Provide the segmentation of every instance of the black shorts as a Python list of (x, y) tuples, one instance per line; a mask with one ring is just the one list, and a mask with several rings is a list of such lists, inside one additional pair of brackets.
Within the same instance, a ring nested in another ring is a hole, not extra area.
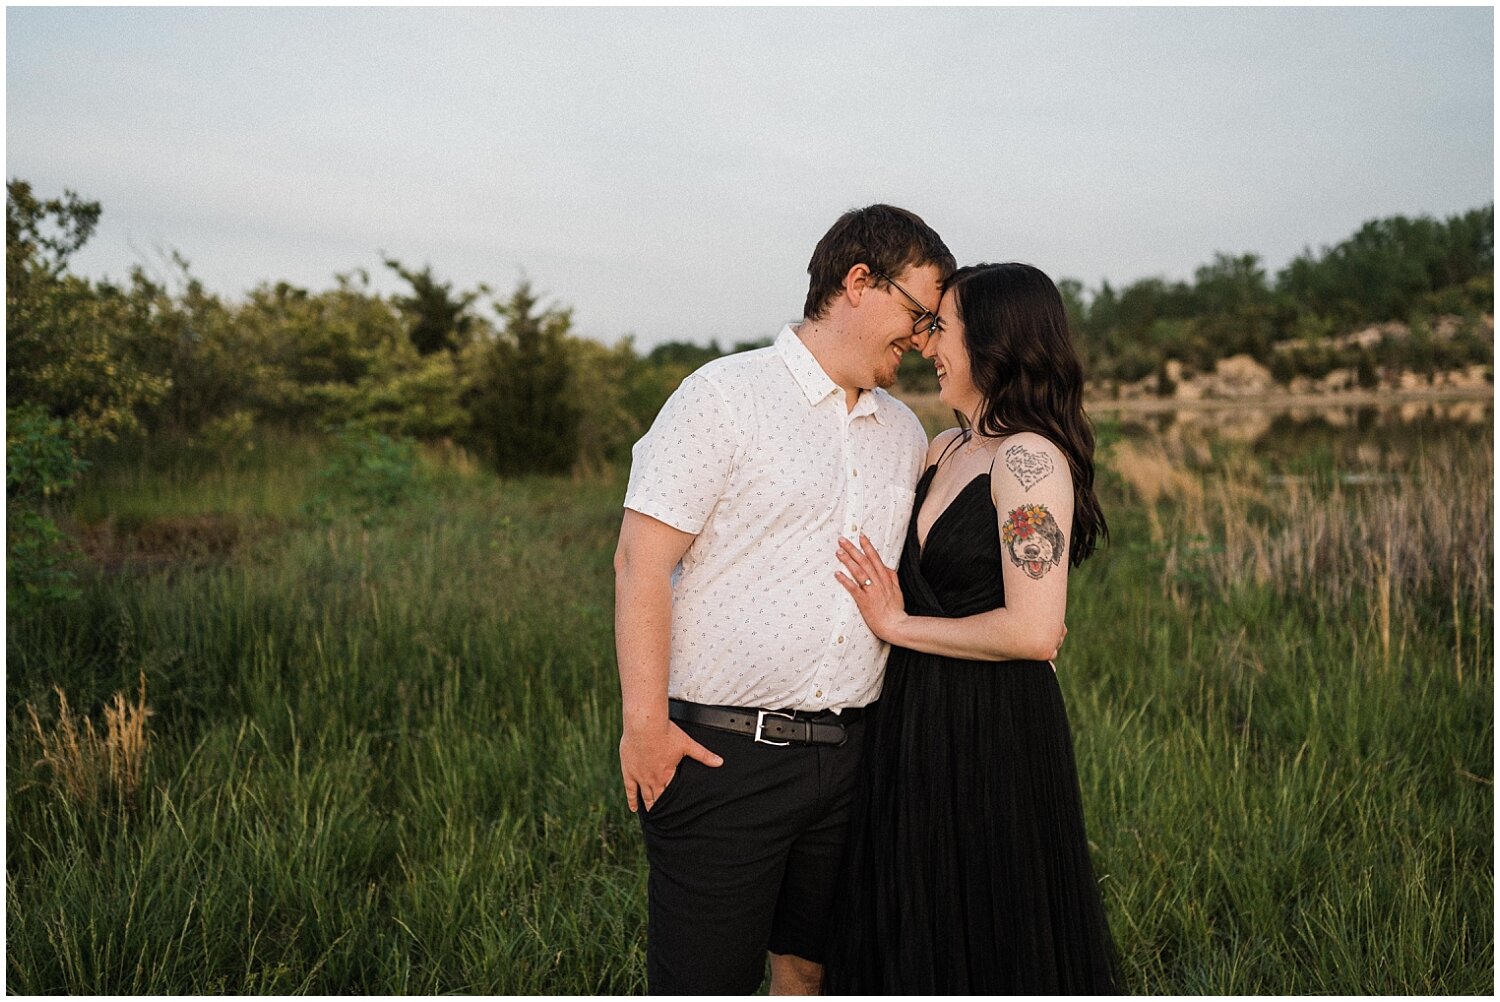
[(723, 765), (713, 769), (686, 757), (651, 810), (639, 810), (649, 862), (648, 984), (651, 994), (754, 994), (763, 982), (766, 952), (794, 955), (820, 964), (824, 959), (828, 919), (846, 834), (864, 727), (863, 720), (846, 725), (848, 739), (843, 746), (811, 745), (768, 746), (742, 735), (679, 722), (688, 735), (723, 758)]

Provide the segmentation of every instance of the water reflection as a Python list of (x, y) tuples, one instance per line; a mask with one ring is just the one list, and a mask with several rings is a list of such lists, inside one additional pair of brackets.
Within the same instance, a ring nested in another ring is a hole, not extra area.
[(1493, 403), (1492, 399), (1404, 402), (1383, 406), (1290, 407), (1274, 410), (1254, 406), (1141, 412), (1098, 410), (1092, 414), (1102, 447), (1112, 442), (1128, 444), (1127, 452), (1137, 456), (1143, 447), (1163, 461), (1201, 471), (1220, 467), (1233, 455), (1251, 455), (1271, 473), (1294, 477), (1313, 468), (1338, 477), (1351, 485), (1376, 482), (1388, 471), (1405, 469), (1423, 455), (1458, 444), (1467, 446), (1493, 441)]
[(1171, 437), (1187, 429), (1208, 431), (1220, 439), (1252, 443), (1271, 435), (1284, 435), (1302, 429), (1348, 430), (1367, 435), (1379, 429), (1399, 428), (1408, 433), (1493, 425), (1493, 398), (1473, 400), (1439, 401), (1410, 401), (1388, 405), (1330, 406), (1294, 406), (1277, 409), (1250, 406), (1131, 412), (1100, 408), (1092, 414), (1096, 422), (1117, 423), (1125, 434)]
[[(1355, 476), (1354, 485), (1361, 473), (1400, 470), (1425, 457), (1455, 446), (1466, 452), (1493, 442), (1494, 396), (1408, 399), (1381, 404), (1367, 397), (1352, 403), (1285, 403), (1277, 400), (1220, 402), (1217, 406), (1175, 407), (1168, 401), (1092, 402), (1086, 406), (1095, 426), (1101, 459), (1110, 464), (1150, 456), (1164, 490), (1176, 474), (1222, 468), (1233, 457), (1252, 457), (1270, 473), (1300, 474), (1311, 470)], [(954, 414), (930, 394), (902, 398), (925, 423), (929, 436), (954, 425)]]

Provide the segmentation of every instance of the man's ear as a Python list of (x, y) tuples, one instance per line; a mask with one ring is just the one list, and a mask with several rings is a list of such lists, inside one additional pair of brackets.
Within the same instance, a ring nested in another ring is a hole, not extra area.
[(842, 285), (843, 294), (849, 301), (851, 307), (858, 307), (863, 295), (874, 286), (875, 279), (873, 273), (866, 263), (857, 263), (847, 272)]

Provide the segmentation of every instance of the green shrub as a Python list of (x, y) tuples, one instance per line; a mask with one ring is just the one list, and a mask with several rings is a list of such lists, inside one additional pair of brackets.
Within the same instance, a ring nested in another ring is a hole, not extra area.
[(100, 214), (100, 206), (66, 191), (64, 199), (37, 200), (26, 181), (12, 180), (7, 187), (6, 314), (7, 358), (6, 388), (9, 400), (32, 404), (68, 422), (70, 439), (81, 448), (97, 441), (112, 441), (139, 428), (139, 412), (155, 405), (169, 389), (171, 382), (143, 366), (131, 336), (131, 300), (109, 285), (99, 286), (67, 272), (68, 258), (88, 241)]
[(393, 515), (415, 503), (430, 499), (430, 487), (418, 465), (415, 449), (411, 442), (368, 431), (346, 430), (336, 433), (333, 459), (316, 475), (320, 487), (306, 506), (306, 512), (321, 521), (330, 523), (342, 516), (356, 517), (366, 528), (388, 521)]
[(78, 456), (64, 424), (32, 404), (7, 409), (7, 610), (12, 615), (23, 614), (49, 602), (76, 597), (73, 574), (67, 565), (67, 538), (50, 518), (49, 505), (70, 489), (88, 464)]
[(536, 473), (567, 473), (578, 459), (581, 411), (568, 392), (573, 381), (566, 340), (572, 322), (569, 310), (557, 308), (538, 309), (540, 299), (523, 280), (508, 301), (495, 307), (506, 323), (503, 331), (483, 349), (464, 400), (470, 419), (469, 444), (486, 457), (493, 469), (504, 477)]

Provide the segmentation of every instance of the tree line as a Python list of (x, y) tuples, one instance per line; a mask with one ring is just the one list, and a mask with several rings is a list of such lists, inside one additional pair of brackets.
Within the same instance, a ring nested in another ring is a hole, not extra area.
[[(1219, 358), (1246, 353), (1267, 366), (1281, 383), (1299, 375), (1320, 376), (1335, 367), (1354, 367), (1362, 362), (1388, 368), (1426, 371), (1492, 359), (1492, 340), (1478, 321), (1493, 309), (1493, 204), (1445, 219), (1394, 217), (1367, 222), (1352, 236), (1319, 252), (1306, 249), (1271, 278), (1257, 254), (1217, 254), (1212, 262), (1197, 269), (1192, 282), (1145, 278), (1117, 290), (1107, 281), (1089, 296), (1076, 280), (1059, 282), (1090, 378), (1131, 382), (1162, 371), (1167, 360), (1179, 360), (1188, 372), (1210, 371)], [(1410, 325), (1414, 338), (1353, 352), (1331, 346), (1338, 336), (1372, 324), (1395, 320)], [(1425, 337), (1438, 316), (1462, 317), (1461, 336), (1441, 345)]]
[[(102, 207), (67, 191), (61, 198), (41, 199), (24, 180), (7, 185), (7, 409), (14, 427), (50, 427), (81, 452), (130, 435), (202, 442), (230, 442), (265, 424), (301, 429), (359, 428), (396, 437), (458, 441), (503, 475), (600, 470), (621, 461), (683, 375), (724, 351), (718, 346), (669, 341), (642, 355), (628, 337), (611, 347), (573, 335), (569, 309), (542, 301), (527, 280), (498, 298), (489, 287), (456, 289), (433, 273), (386, 257), (382, 263), (405, 284), (398, 294), (378, 295), (364, 269), (336, 276), (333, 287), (318, 292), (282, 282), (265, 283), (233, 302), (207, 289), (174, 254), (172, 288), (135, 267), (125, 282), (92, 281), (68, 271), (69, 258), (93, 235)], [(1244, 352), (1267, 364), (1283, 380), (1353, 361), (1334, 339), (1367, 323), (1396, 319), (1420, 334), (1440, 314), (1476, 320), (1490, 311), (1493, 298), (1493, 205), (1445, 219), (1395, 217), (1368, 222), (1349, 238), (1320, 252), (1305, 251), (1271, 278), (1256, 254), (1218, 255), (1188, 282), (1147, 277), (1117, 290), (1108, 280), (1092, 291), (1070, 278), (1058, 282), (1091, 380), (1142, 380), (1175, 358), (1189, 372), (1210, 370), (1219, 358)], [(1470, 322), (1445, 343), (1416, 337), (1373, 360), (1382, 365), (1440, 366), (1492, 360), (1492, 343), (1482, 323)], [(910, 352), (900, 370), (904, 388), (933, 389), (930, 364)]]
[(262, 284), (235, 302), (206, 289), (182, 258), (174, 254), (172, 288), (135, 267), (126, 282), (91, 281), (68, 271), (68, 259), (92, 236), (101, 207), (70, 193), (55, 199), (39, 199), (24, 180), (7, 187), (7, 408), (54, 420), (68, 440), (83, 449), (133, 436), (228, 441), (261, 424), (308, 430), (357, 427), (397, 437), (456, 440), (504, 475), (600, 469), (623, 458), (689, 366), (641, 357), (627, 337), (612, 348), (573, 335), (570, 310), (543, 302), (528, 280), (498, 298), (487, 286), (461, 291), (436, 276), (429, 265), (417, 270), (389, 257), (382, 263), (406, 284), (397, 295), (378, 295), (363, 269), (337, 276), (331, 289), (316, 291), (281, 282)]

